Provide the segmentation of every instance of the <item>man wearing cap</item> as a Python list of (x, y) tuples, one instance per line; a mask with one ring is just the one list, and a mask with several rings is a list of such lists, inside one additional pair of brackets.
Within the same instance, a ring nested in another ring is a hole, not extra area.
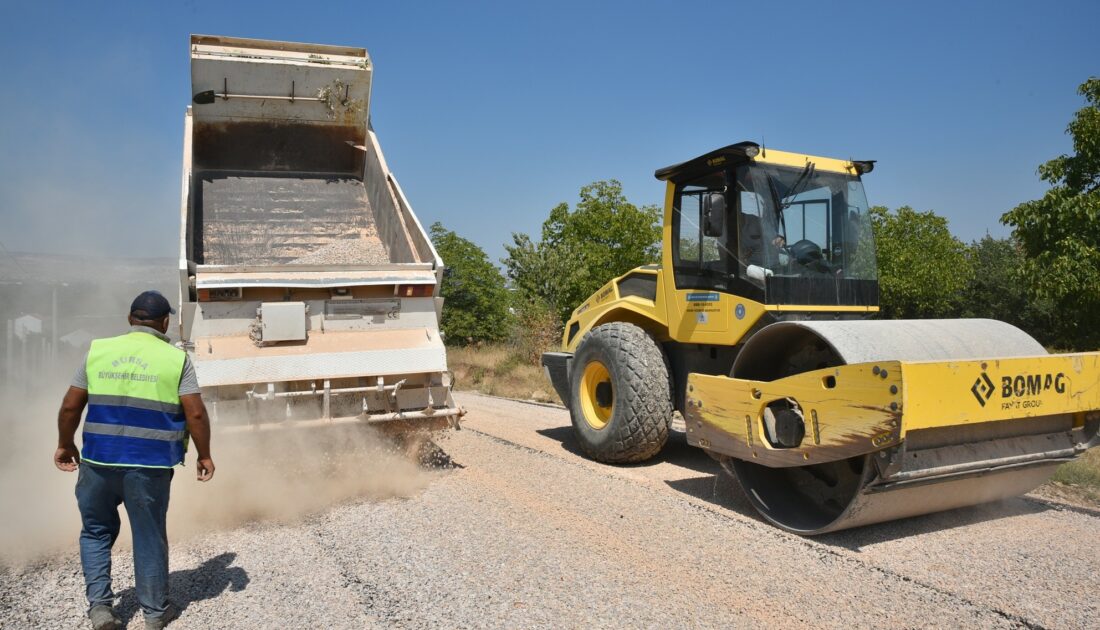
[[(168, 342), (169, 315), (174, 312), (166, 298), (156, 291), (145, 291), (133, 301), (128, 319), (131, 329), (126, 335), (93, 341), (83, 365), (77, 371), (61, 405), (58, 418), (59, 439), (53, 462), (61, 471), (79, 471), (75, 492), (83, 525), (79, 542), (91, 622), (95, 630), (111, 630), (123, 627), (112, 608), (114, 597), (111, 585), (111, 550), (120, 530), (119, 504), (125, 505), (132, 532), (137, 598), (143, 610), (147, 629), (161, 629), (180, 613), (168, 600), (168, 552), (166, 522), (170, 485), (175, 466), (182, 465), (190, 438), (197, 452), (197, 480), (208, 481), (215, 471), (209, 448), (209, 421), (192, 366), (186, 354)], [(82, 451), (78, 451), (73, 438), (86, 406)]]

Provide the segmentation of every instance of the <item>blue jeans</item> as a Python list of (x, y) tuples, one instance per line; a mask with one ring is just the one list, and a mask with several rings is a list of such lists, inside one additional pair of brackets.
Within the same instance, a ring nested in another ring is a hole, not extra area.
[(168, 547), (166, 531), (166, 518), (169, 501), (170, 483), (174, 473), (172, 469), (97, 466), (81, 463), (76, 488), (76, 496), (82, 520), (80, 540), (80, 554), (89, 606), (112, 605), (114, 598), (111, 583), (111, 550), (120, 530), (119, 504), (125, 505), (132, 532), (135, 575), (137, 599), (147, 617), (157, 618), (164, 614), (168, 605)]

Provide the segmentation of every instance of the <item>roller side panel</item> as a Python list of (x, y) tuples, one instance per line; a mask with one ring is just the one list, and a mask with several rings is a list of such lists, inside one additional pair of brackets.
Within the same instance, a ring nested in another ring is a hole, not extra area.
[[(717, 453), (774, 467), (799, 466), (839, 460), (868, 453), (899, 443), (901, 439), (902, 376), (899, 361), (843, 366), (805, 373), (770, 382), (697, 374), (689, 375), (685, 416), (688, 443)], [(763, 421), (765, 408), (770, 404), (787, 399), (797, 400), (805, 419), (805, 436), (799, 448), (773, 448), (766, 439)]]
[[(937, 362), (883, 361), (840, 366), (798, 374), (771, 382), (696, 374), (689, 375), (686, 417), (689, 443), (712, 451), (769, 466), (795, 466), (833, 461), (876, 451), (900, 443), (909, 431), (1080, 413), (1079, 427), (1087, 414), (1100, 415), (1100, 353), (1076, 354)], [(806, 436), (800, 448), (773, 448), (765, 438), (763, 419), (766, 406), (785, 399), (797, 401), (806, 422)]]

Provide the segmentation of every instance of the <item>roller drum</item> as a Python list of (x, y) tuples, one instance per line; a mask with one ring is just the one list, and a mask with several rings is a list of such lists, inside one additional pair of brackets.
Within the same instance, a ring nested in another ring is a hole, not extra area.
[[(1072, 458), (1073, 447), (1068, 437), (1073, 417), (1064, 415), (909, 432), (905, 441), (907, 470), (882, 477), (874, 458), (886, 456), (883, 451), (813, 466), (774, 468), (727, 457), (721, 459), (724, 468), (738, 480), (752, 503), (766, 519), (786, 530), (806, 536), (992, 501), (1026, 493), (1046, 481), (1060, 463)], [(938, 361), (1046, 355), (1046, 350), (1033, 337), (1013, 326), (996, 320), (968, 319), (963, 320), (829, 321), (780, 322), (762, 329), (747, 342), (735, 361), (732, 377), (769, 381), (808, 371), (848, 364), (878, 361)]]

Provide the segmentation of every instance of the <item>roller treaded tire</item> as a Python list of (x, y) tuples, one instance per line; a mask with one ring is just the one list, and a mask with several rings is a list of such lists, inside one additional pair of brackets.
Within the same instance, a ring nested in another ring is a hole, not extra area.
[[(575, 435), (582, 449), (590, 458), (607, 463), (634, 463), (644, 461), (656, 455), (667, 441), (673, 411), (670, 380), (667, 360), (657, 342), (643, 329), (629, 323), (609, 323), (597, 327), (585, 335), (573, 359), (570, 376), (570, 412)], [(609, 372), (614, 401), (609, 419), (603, 429), (596, 429), (585, 420), (582, 397), (586, 395), (582, 381), (586, 366), (594, 361), (602, 363)]]

